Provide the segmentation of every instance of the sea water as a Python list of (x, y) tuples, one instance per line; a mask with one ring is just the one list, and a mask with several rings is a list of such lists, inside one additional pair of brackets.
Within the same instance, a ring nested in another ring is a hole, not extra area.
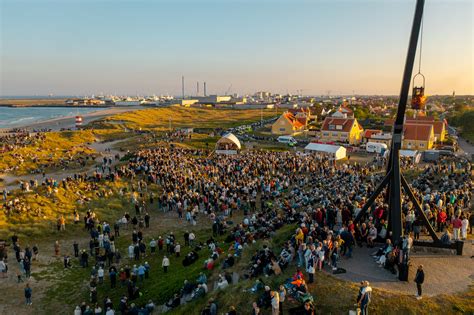
[(101, 108), (86, 108), (56, 107), (0, 107), (0, 128), (26, 127), (31, 124), (40, 122), (56, 118), (71, 116), (82, 115), (103, 109)]

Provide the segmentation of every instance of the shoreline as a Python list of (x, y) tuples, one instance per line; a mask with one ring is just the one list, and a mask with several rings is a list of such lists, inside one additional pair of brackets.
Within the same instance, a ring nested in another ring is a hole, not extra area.
[[(9, 127), (0, 128), (0, 133), (4, 133), (10, 130), (15, 129), (25, 129), (29, 130), (36, 129), (50, 129), (54, 131), (58, 131), (62, 129), (75, 129), (75, 115), (66, 116), (60, 117), (39, 121), (33, 123), (27, 124), (21, 124)], [(145, 107), (139, 106), (134, 107), (106, 108), (98, 109), (97, 111), (93, 111), (86, 114), (82, 114), (83, 120), (83, 126), (93, 121), (117, 114), (132, 111), (138, 110), (145, 109)]]

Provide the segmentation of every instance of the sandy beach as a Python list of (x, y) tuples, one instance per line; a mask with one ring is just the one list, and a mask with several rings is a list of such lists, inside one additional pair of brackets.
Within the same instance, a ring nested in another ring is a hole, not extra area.
[[(67, 116), (50, 119), (38, 122), (15, 126), (14, 128), (22, 128), (31, 130), (36, 129), (46, 129), (57, 130), (73, 128), (75, 127), (75, 115), (70, 115), (72, 116)], [(83, 126), (90, 122), (110, 116), (115, 114), (132, 111), (143, 109), (145, 107), (137, 106), (131, 107), (125, 107), (109, 108), (99, 109), (96, 111), (81, 115), (83, 118)], [(0, 128), (0, 132), (4, 132), (12, 128)]]

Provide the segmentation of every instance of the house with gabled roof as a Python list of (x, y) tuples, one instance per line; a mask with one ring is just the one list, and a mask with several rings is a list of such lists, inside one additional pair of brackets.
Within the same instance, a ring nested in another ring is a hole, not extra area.
[(312, 115), (311, 111), (309, 107), (299, 107), (301, 108), (292, 109), (288, 109), (288, 112), (294, 115), (297, 120), (302, 123), (305, 127), (306, 128), (310, 122), (316, 120), (316, 115)]
[(432, 124), (405, 123), (403, 136), (402, 143), (402, 149), (422, 151), (432, 149), (435, 141), (434, 128)]
[(354, 118), (354, 113), (350, 108), (341, 105), (331, 116), (337, 118)]
[(292, 113), (287, 111), (280, 116), (271, 127), (272, 134), (279, 135), (292, 135), (296, 133), (304, 131), (305, 125), (301, 119), (297, 119)]
[(327, 142), (342, 142), (352, 144), (359, 144), (362, 140), (364, 130), (362, 126), (358, 123), (357, 119), (353, 118), (340, 118), (330, 116), (332, 117), (326, 117), (321, 128), (320, 135), (320, 140)]
[[(436, 118), (429, 116), (417, 116), (416, 118), (412, 118), (406, 117), (405, 120), (405, 124), (415, 124), (428, 125), (432, 125), (433, 127), (435, 142), (443, 142), (446, 140), (447, 130), (447, 126), (446, 122), (434, 119)], [(393, 126), (394, 120), (392, 119), (387, 119), (384, 124), (387, 128)]]

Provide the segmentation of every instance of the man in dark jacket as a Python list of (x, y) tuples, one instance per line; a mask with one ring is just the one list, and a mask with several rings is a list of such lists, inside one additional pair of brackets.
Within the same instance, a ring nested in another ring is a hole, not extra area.
[(425, 274), (424, 276), (423, 266), (419, 264), (415, 278), (415, 280), (414, 280), (417, 286), (417, 291), (418, 291), (416, 296), (418, 300), (422, 298), (422, 283), (423, 285)]

